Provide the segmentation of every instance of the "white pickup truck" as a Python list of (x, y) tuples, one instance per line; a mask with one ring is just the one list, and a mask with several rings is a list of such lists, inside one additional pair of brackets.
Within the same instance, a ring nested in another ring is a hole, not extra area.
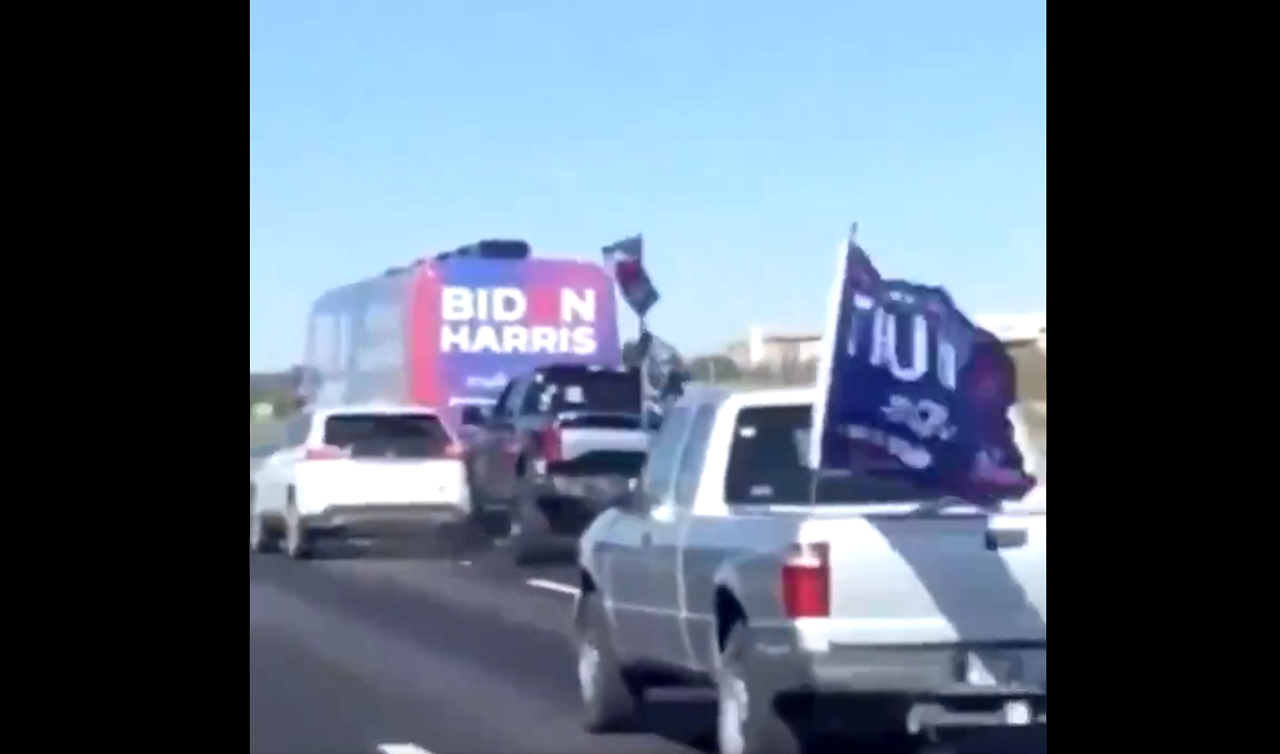
[(719, 747), (722, 754), (792, 754), (827, 732), (866, 742), (912, 744), (924, 735), (950, 727), (1033, 726), (1047, 723), (1047, 487), (996, 512), (925, 494), (898, 479), (847, 476), (814, 482), (806, 463), (815, 391), (796, 390), (740, 394), (695, 389), (669, 413), (637, 489), (598, 519), (582, 539), (579, 559), (582, 587), (576, 614), (579, 673), (588, 729), (597, 734), (627, 730), (649, 690), (702, 685), (717, 690)]

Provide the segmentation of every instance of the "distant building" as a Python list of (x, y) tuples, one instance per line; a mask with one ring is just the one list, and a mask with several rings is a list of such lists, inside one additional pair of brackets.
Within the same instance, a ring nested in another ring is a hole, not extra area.
[[(821, 358), (823, 333), (819, 332), (774, 331), (759, 325), (752, 325), (747, 338), (730, 344), (725, 354), (744, 370), (782, 367), (816, 361)], [(1013, 346), (1038, 345), (1040, 350), (1047, 354), (1047, 313), (979, 315), (976, 319), (978, 325), (992, 332), (1003, 341)]]
[(1011, 345), (1038, 344), (1047, 353), (1047, 313), (1031, 313), (1029, 314), (996, 314), (980, 315), (975, 318), (977, 324), (993, 333), (1003, 341)]
[(742, 369), (778, 368), (820, 360), (821, 355), (821, 344), (823, 336), (821, 332), (774, 332), (760, 326), (751, 326), (747, 339), (731, 343), (725, 353)]
[(1047, 359), (1047, 313), (1034, 313), (1030, 314), (982, 315), (976, 318), (977, 323), (995, 334), (1006, 343), (1017, 367), (1020, 397), (1026, 405), (1035, 407), (1036, 411), (1043, 416), (1045, 426), (1047, 427), (1048, 372)]

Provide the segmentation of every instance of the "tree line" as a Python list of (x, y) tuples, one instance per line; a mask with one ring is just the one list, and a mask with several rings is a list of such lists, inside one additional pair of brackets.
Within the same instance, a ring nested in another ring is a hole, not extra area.
[(272, 373), (250, 373), (250, 406), (251, 414), (258, 407), (264, 405), (272, 406), (278, 414), (287, 412), (288, 405), (292, 402), (297, 383), (297, 369), (286, 372)]
[[(816, 382), (818, 366), (815, 362), (800, 362), (774, 366), (753, 370), (745, 370), (732, 359), (722, 354), (692, 358), (687, 365), (694, 381), (706, 383), (740, 383), (802, 385), (810, 385)], [(250, 402), (251, 414), (258, 406), (271, 405), (278, 415), (285, 415), (296, 409), (296, 388), (301, 382), (302, 368), (296, 367), (287, 371), (271, 373), (250, 373)], [(1010, 351), (1017, 367), (1021, 400), (1047, 402), (1047, 354), (1033, 342), (1010, 344)], [(636, 365), (636, 342), (626, 343), (624, 350), (625, 364)]]
[[(689, 361), (688, 367), (694, 381), (708, 383), (733, 383), (746, 381), (765, 383), (810, 384), (816, 378), (817, 364), (808, 362), (788, 364), (756, 370), (743, 370), (733, 359), (723, 355), (696, 357)], [(271, 373), (250, 373), (250, 412), (259, 406), (266, 405), (275, 407), (278, 413), (288, 413), (294, 404), (296, 390), (301, 380), (301, 369), (297, 367), (287, 371)], [(624, 363), (636, 365), (636, 342), (627, 342), (624, 348)]]

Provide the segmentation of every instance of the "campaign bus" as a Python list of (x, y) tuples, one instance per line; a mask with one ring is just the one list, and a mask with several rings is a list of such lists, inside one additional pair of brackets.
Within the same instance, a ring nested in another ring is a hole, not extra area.
[(619, 366), (623, 359), (613, 281), (599, 263), (535, 258), (525, 242), (480, 242), (326, 293), (314, 304), (309, 320), (302, 397), (312, 407), (383, 401), (439, 408), (450, 425), (457, 428), (465, 405), (491, 405), (512, 378), (553, 363)]

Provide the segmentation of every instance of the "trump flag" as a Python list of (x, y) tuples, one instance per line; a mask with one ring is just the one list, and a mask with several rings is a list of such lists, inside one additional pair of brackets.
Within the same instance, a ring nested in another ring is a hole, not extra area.
[(856, 240), (856, 230), (841, 250), (836, 282), (831, 293), (809, 460), (814, 470), (903, 475), (920, 488), (977, 502), (1022, 498), (1036, 483), (1028, 473), (1009, 416), (1017, 397), (1016, 369), (1004, 345), (991, 333), (974, 325), (944, 289), (906, 281), (885, 279)]

